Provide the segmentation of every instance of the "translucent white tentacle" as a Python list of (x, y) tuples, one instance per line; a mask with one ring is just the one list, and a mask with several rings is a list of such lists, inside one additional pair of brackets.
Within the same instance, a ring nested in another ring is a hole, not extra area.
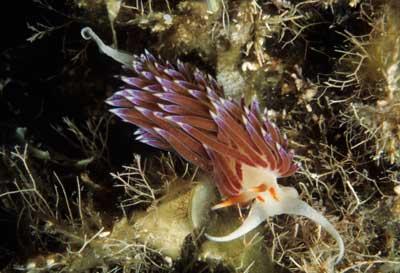
[(81, 35), (84, 39), (88, 40), (93, 39), (96, 43), (100, 50), (102, 52), (115, 60), (120, 63), (129, 67), (132, 67), (134, 58), (133, 55), (126, 53), (122, 52), (104, 44), (103, 42), (93, 30), (90, 27), (86, 27), (81, 30)]
[(265, 209), (258, 203), (254, 203), (250, 211), (248, 216), (245, 220), (240, 227), (233, 232), (228, 235), (219, 237), (216, 237), (205, 234), (206, 238), (207, 238), (212, 241), (221, 242), (225, 242), (233, 240), (238, 238), (242, 236), (255, 228), (264, 221), (268, 217), (265, 213)]
[(339, 249), (339, 253), (336, 259), (336, 264), (340, 262), (344, 255), (345, 248), (344, 243), (340, 235), (332, 224), (322, 215), (310, 206), (305, 202), (296, 198), (285, 200), (285, 201), (282, 205), (282, 212), (280, 213), (288, 214), (305, 216), (314, 222), (318, 224), (330, 234), (336, 241), (338, 245)]
[(277, 202), (273, 201), (263, 203), (255, 201), (248, 216), (239, 228), (226, 236), (216, 237), (206, 234), (206, 237), (210, 240), (218, 242), (224, 242), (236, 239), (242, 236), (255, 228), (260, 224), (268, 217), (281, 214), (287, 214), (305, 216), (317, 224), (321, 225), (337, 242), (339, 249), (339, 253), (336, 259), (336, 264), (340, 262), (344, 255), (344, 244), (342, 238), (332, 224), (322, 215), (305, 202), (297, 198), (289, 197), (286, 194), (285, 198)]

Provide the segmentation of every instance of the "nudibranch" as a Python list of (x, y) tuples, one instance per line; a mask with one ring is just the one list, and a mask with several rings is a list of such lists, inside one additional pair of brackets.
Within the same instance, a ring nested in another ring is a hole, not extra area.
[(218, 209), (237, 204), (252, 204), (249, 214), (240, 227), (226, 236), (216, 237), (206, 234), (209, 240), (220, 242), (230, 241), (240, 237), (258, 226), (269, 217), (281, 214), (301, 215), (307, 217), (324, 228), (336, 240), (339, 247), (339, 254), (336, 259), (336, 263), (340, 261), (344, 254), (344, 244), (339, 234), (329, 221), (305, 202), (300, 199), (295, 188), (282, 186), (277, 183), (278, 178), (289, 176), (295, 173), (299, 166), (293, 162), (293, 152), (288, 149), (288, 142), (275, 125), (266, 118), (266, 113), (261, 112), (257, 100), (253, 100), (249, 107), (242, 102), (224, 98), (223, 89), (212, 77), (179, 61), (175, 65), (155, 57), (147, 51), (140, 56), (131, 55), (106, 46), (90, 28), (84, 28), (81, 35), (86, 39), (93, 39), (103, 52), (133, 71), (136, 76), (122, 76), (121, 80), (125, 83), (124, 87), (105, 101), (113, 107), (110, 111), (126, 122), (131, 123), (139, 127), (135, 134), (138, 141), (163, 150), (174, 151), (204, 171), (213, 175), (217, 187), (224, 199), (212, 209)]

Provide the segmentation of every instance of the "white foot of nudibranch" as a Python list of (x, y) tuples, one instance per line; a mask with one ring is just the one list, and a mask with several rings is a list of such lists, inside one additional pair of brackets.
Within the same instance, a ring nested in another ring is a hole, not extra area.
[[(247, 217), (240, 227), (228, 235), (220, 237), (216, 237), (206, 234), (206, 237), (210, 240), (218, 242), (224, 242), (236, 239), (242, 236), (255, 228), (269, 217), (282, 214), (287, 214), (304, 216), (318, 224), (330, 234), (337, 242), (339, 249), (339, 253), (336, 259), (336, 264), (340, 262), (344, 255), (344, 244), (342, 238), (332, 224), (323, 216), (305, 202), (299, 199), (288, 192), (282, 192), (278, 201), (266, 195), (265, 202), (255, 200)], [(290, 190), (288, 187), (286, 190)]]

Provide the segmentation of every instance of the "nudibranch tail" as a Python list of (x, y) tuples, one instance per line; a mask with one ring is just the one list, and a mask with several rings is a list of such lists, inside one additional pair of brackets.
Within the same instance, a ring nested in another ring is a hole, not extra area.
[(289, 176), (296, 172), (298, 166), (293, 160), (293, 152), (288, 149), (288, 141), (280, 132), (278, 128), (261, 113), (258, 103), (255, 99), (248, 108), (242, 100), (225, 99), (222, 88), (213, 77), (178, 60), (175, 65), (157, 58), (147, 51), (139, 56), (128, 54), (105, 45), (97, 35), (89, 28), (83, 28), (81, 34), (86, 39), (93, 39), (101, 51), (115, 60), (133, 70), (135, 76), (121, 76), (125, 86), (105, 101), (114, 108), (109, 110), (126, 122), (131, 123), (139, 127), (135, 134), (137, 140), (151, 146), (168, 151), (174, 151), (203, 170), (212, 174), (224, 201), (213, 208), (217, 209), (236, 204), (240, 205), (253, 203), (249, 215), (241, 226), (231, 234), (221, 237), (206, 236), (211, 240), (222, 242), (235, 239), (254, 229), (269, 217), (285, 213), (305, 216), (319, 224), (334, 237), (340, 248), (337, 262), (343, 257), (344, 245), (338, 233), (326, 219), (304, 202), (298, 199), (298, 195), (294, 188), (280, 187), (277, 182), (278, 178)]
[(333, 225), (322, 215), (305, 202), (299, 199), (295, 198), (290, 198), (292, 199), (286, 201), (282, 206), (282, 210), (280, 214), (285, 214), (298, 215), (303, 216), (308, 218), (317, 224), (318, 224), (333, 237), (336, 241), (339, 249), (339, 253), (336, 258), (336, 264), (338, 264), (342, 259), (344, 255), (345, 250), (344, 243), (340, 235)]

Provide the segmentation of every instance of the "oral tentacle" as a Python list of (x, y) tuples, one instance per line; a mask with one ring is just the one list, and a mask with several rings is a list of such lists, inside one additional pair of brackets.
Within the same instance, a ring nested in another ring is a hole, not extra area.
[(322, 227), (326, 231), (335, 239), (339, 248), (339, 253), (334, 264), (338, 264), (344, 256), (344, 243), (340, 235), (331, 223), (322, 215), (305, 202), (295, 197), (283, 196), (278, 199), (271, 198), (265, 202), (255, 201), (253, 204), (249, 214), (241, 226), (231, 233), (225, 236), (217, 237), (206, 234), (206, 237), (210, 240), (218, 242), (227, 242), (238, 238), (244, 235), (254, 229), (269, 217), (282, 214), (297, 215), (306, 217)]
[(343, 258), (345, 249), (343, 240), (338, 232), (334, 227), (323, 215), (318, 212), (305, 202), (299, 199), (295, 198), (288, 198), (282, 205), (279, 212), (275, 214), (285, 214), (298, 215), (303, 216), (308, 218), (317, 224), (318, 224), (333, 237), (336, 241), (339, 248), (339, 253), (334, 264), (338, 264), (341, 260)]
[(265, 209), (262, 207), (260, 202), (255, 202), (252, 207), (247, 218), (245, 220), (240, 227), (231, 233), (225, 236), (218, 237), (216, 236), (212, 236), (208, 234), (205, 234), (206, 238), (212, 241), (219, 242), (226, 242), (239, 238), (254, 229), (258, 226), (263, 222), (265, 221), (268, 216), (268, 215), (265, 214)]

